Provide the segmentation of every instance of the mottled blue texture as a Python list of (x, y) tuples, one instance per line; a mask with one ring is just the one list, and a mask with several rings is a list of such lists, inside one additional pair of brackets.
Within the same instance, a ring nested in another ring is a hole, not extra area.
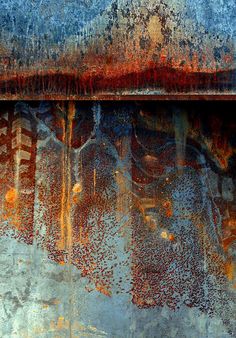
[(211, 33), (217, 34), (222, 34), (226, 37), (231, 38), (235, 40), (236, 26), (236, 6), (234, 0), (199, 0), (195, 2), (191, 0), (186, 0), (187, 13), (198, 25), (203, 25), (206, 30)]
[(52, 0), (48, 1), (44, 0), (27, 1), (21, 0), (0, 0), (0, 14), (1, 30), (5, 30), (10, 32), (14, 35), (24, 37), (29, 37), (34, 35), (39, 36), (46, 34), (53, 37), (55, 41), (62, 39), (67, 36), (79, 33), (79, 30), (87, 23), (92, 20), (108, 6), (114, 3), (114, 13), (117, 3), (120, 8), (126, 8), (129, 2), (130, 9), (138, 10), (138, 8), (145, 7), (149, 9), (161, 2), (168, 13), (168, 8), (173, 9), (173, 13), (185, 20), (191, 18), (196, 25), (203, 25), (207, 31), (218, 34), (219, 33), (232, 38), (235, 36), (236, 19), (235, 8), (235, 1), (231, 0), (212, 0), (208, 1), (204, 0), (200, 0), (196, 2), (189, 0), (172, 1), (168, 0), (147, 3), (145, 0), (139, 1), (135, 0), (131, 1), (105, 0), (86, 0), (78, 1)]
[(103, 10), (112, 0), (86, 0), (78, 1), (74, 0), (70, 1), (60, 0), (37, 0), (33, 1), (15, 0), (0, 1), (0, 15), (1, 29), (7, 30), (15, 35), (25, 37), (34, 35), (39, 36), (46, 34), (54, 36), (55, 41), (71, 34), (77, 34), (80, 29), (90, 20), (91, 20)]

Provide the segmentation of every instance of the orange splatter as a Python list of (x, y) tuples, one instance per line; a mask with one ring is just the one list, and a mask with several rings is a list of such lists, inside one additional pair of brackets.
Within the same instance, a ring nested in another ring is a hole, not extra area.
[(83, 188), (82, 189), (82, 184), (80, 182), (76, 183), (73, 187), (73, 189), (72, 189), (75, 194), (80, 193), (81, 193)]
[(225, 272), (227, 277), (229, 281), (233, 281), (234, 277), (234, 265), (232, 261), (233, 260), (229, 260), (229, 261), (225, 263)]
[(5, 196), (5, 199), (8, 203), (13, 204), (16, 202), (18, 196), (17, 191), (15, 188), (12, 188), (8, 190)]
[(57, 322), (51, 321), (50, 324), (50, 331), (61, 330), (65, 329), (69, 329), (69, 321), (64, 318), (65, 317), (60, 316), (60, 318), (59, 316)]
[(167, 218), (172, 217), (173, 213), (171, 202), (168, 200), (163, 203), (163, 207), (165, 208), (165, 212)]
[(96, 290), (100, 292), (106, 296), (111, 297), (111, 292), (104, 286), (98, 283), (97, 285), (96, 283)]
[(172, 241), (176, 240), (175, 239), (175, 236), (172, 234), (169, 235), (169, 240)]

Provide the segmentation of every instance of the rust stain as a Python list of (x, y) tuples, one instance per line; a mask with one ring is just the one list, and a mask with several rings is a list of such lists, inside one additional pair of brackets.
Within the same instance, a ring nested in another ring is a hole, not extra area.
[(12, 189), (9, 189), (5, 195), (5, 198), (6, 202), (11, 203), (9, 204), (13, 204), (17, 201), (18, 195), (17, 190), (14, 188), (10, 188)]
[(68, 112), (62, 120), (63, 124), (63, 134), (62, 139), (65, 145), (63, 152), (62, 159), (62, 182), (61, 205), (61, 213), (60, 217), (61, 229), (61, 238), (59, 244), (59, 249), (67, 249), (71, 248), (72, 244), (72, 235), (71, 212), (71, 165), (70, 154), (72, 139), (72, 134), (73, 120), (75, 116), (76, 110), (74, 101), (69, 101), (68, 106)]

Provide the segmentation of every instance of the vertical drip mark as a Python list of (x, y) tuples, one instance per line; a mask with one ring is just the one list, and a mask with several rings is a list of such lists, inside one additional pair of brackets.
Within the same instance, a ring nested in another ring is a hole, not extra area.
[(22, 222), (20, 215), (19, 201), (20, 187), (20, 164), (21, 160), (19, 154), (19, 152), (16, 152), (15, 157), (15, 180), (14, 184), (15, 186), (13, 190), (15, 195), (15, 201), (14, 205), (15, 211), (15, 225), (18, 230), (22, 230), (23, 225)]
[[(15, 201), (16, 221), (16, 227), (20, 230), (22, 226), (22, 224), (20, 216), (19, 203), (20, 183), (20, 168), (21, 160), (19, 148), (18, 150), (17, 147), (14, 153), (14, 147), (12, 142), (11, 146), (11, 150), (14, 154), (14, 190), (16, 198)], [(20, 142), (19, 131), (21, 127), (20, 121), (19, 119), (19, 124), (16, 124), (16, 137), (19, 144), (20, 146)], [(13, 140), (14, 124), (16, 120), (13, 118), (11, 129), (12, 135), (11, 134)], [(14, 110), (14, 114), (15, 116), (15, 112)]]
[(174, 112), (173, 120), (174, 119), (175, 140), (176, 146), (176, 165), (178, 169), (182, 168), (184, 166), (185, 160), (186, 145), (186, 141), (188, 130), (188, 122), (187, 113), (182, 111), (178, 110)]
[[(62, 153), (62, 182), (61, 201), (61, 212), (60, 219), (61, 233), (59, 245), (59, 249), (64, 249), (65, 247), (65, 205), (66, 193), (65, 170), (65, 166), (66, 154), (65, 149), (63, 146)], [(64, 145), (66, 138), (66, 121), (65, 116), (62, 120), (63, 128), (62, 127), (63, 132), (62, 139)], [(64, 112), (64, 101), (62, 104), (62, 109)]]
[[(93, 133), (97, 141), (100, 139), (101, 135), (100, 125), (101, 117), (101, 107), (100, 103), (95, 103), (92, 109), (93, 111), (94, 124), (94, 128)], [(95, 197), (96, 191), (96, 180), (97, 176), (96, 165), (95, 163), (95, 167), (93, 170), (93, 194)], [(96, 161), (95, 162), (96, 164)]]
[(69, 337), (72, 338), (72, 329), (73, 307), (73, 288), (72, 267), (71, 263), (72, 255), (72, 249), (73, 239), (71, 219), (71, 192), (72, 188), (71, 177), (71, 146), (73, 134), (73, 121), (75, 116), (76, 110), (74, 101), (69, 101), (68, 108), (68, 119), (67, 134), (66, 132), (67, 138), (66, 146), (67, 152), (67, 194), (66, 213), (67, 217), (66, 221), (67, 229), (67, 247), (69, 250), (69, 270), (70, 286), (71, 284), (70, 291), (70, 295), (69, 300), (70, 304), (69, 309)]
[(132, 164), (131, 160), (132, 156), (131, 151), (131, 136), (129, 132), (127, 135), (127, 130), (130, 130), (132, 128), (130, 115), (132, 114), (130, 110), (123, 109), (120, 113), (123, 118), (123, 122), (121, 121), (120, 127), (121, 133), (120, 137), (116, 141), (116, 145), (119, 158), (120, 162), (122, 165), (118, 167), (115, 173), (115, 177), (117, 186), (116, 207), (116, 218), (117, 222), (121, 225), (120, 232), (122, 234), (124, 241), (124, 250), (128, 250), (131, 242), (131, 221), (132, 217), (131, 213), (132, 205), (132, 183), (126, 178), (132, 176)]
[(72, 234), (71, 213), (71, 149), (73, 126), (73, 122), (75, 115), (76, 110), (75, 107), (75, 102), (73, 101), (69, 101), (68, 108), (68, 123), (66, 135), (66, 150), (67, 150), (66, 154), (67, 174), (66, 172), (67, 178), (67, 194), (66, 205), (66, 209), (67, 223), (66, 221), (67, 229), (67, 245), (70, 249), (72, 245)]
[(70, 286), (69, 305), (69, 310), (68, 314), (69, 320), (69, 337), (72, 337), (72, 329), (73, 307), (73, 293), (72, 268), (71, 264), (72, 256), (72, 235), (71, 212), (71, 193), (72, 189), (71, 178), (71, 145), (72, 141), (73, 121), (76, 111), (75, 106), (75, 102), (70, 101), (68, 105), (68, 111), (64, 112), (63, 123), (63, 144), (64, 144), (62, 156), (62, 185), (61, 208), (61, 215), (60, 219), (61, 225), (61, 234), (60, 249), (67, 251), (68, 255), (68, 269), (66, 272), (68, 276), (71, 287)]
[(101, 112), (101, 107), (100, 103), (95, 103), (92, 110), (93, 110), (93, 115), (95, 126), (94, 124), (94, 129), (93, 133), (95, 134), (96, 138), (101, 134), (100, 128)]
[(63, 120), (63, 141), (64, 145), (62, 157), (62, 186), (61, 209), (61, 214), (60, 218), (61, 228), (61, 234), (60, 249), (70, 249), (72, 245), (72, 237), (71, 214), (71, 163), (70, 157), (71, 153), (71, 145), (72, 137), (73, 121), (75, 114), (75, 103), (71, 100), (68, 105), (68, 111)]
[(93, 191), (95, 196), (96, 192), (96, 170), (94, 167), (93, 180), (93, 185), (94, 191)]
[(15, 183), (14, 181), (15, 188), (17, 192), (18, 193), (19, 193), (20, 177), (20, 159), (19, 152), (16, 152), (15, 157)]

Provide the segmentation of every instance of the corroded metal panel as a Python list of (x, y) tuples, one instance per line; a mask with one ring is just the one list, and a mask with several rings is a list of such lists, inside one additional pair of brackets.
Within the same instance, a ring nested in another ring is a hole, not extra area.
[(0, 336), (4, 338), (20, 337), (109, 337), (113, 338), (144, 337), (193, 337), (235, 337), (235, 275), (236, 175), (235, 138), (236, 124), (232, 106), (226, 102), (170, 103), (145, 102), (115, 103), (46, 101), (41, 103), (29, 102), (6, 102), (1, 104), (0, 123), (0, 302)]
[(141, 95), (192, 94), (235, 94), (235, 34), (236, 20), (234, 0), (211, 1), (171, 0), (95, 0), (71, 1), (57, 0), (43, 1), (5, 0), (0, 3), (0, 98), (44, 98), (51, 99), (111, 96)]

